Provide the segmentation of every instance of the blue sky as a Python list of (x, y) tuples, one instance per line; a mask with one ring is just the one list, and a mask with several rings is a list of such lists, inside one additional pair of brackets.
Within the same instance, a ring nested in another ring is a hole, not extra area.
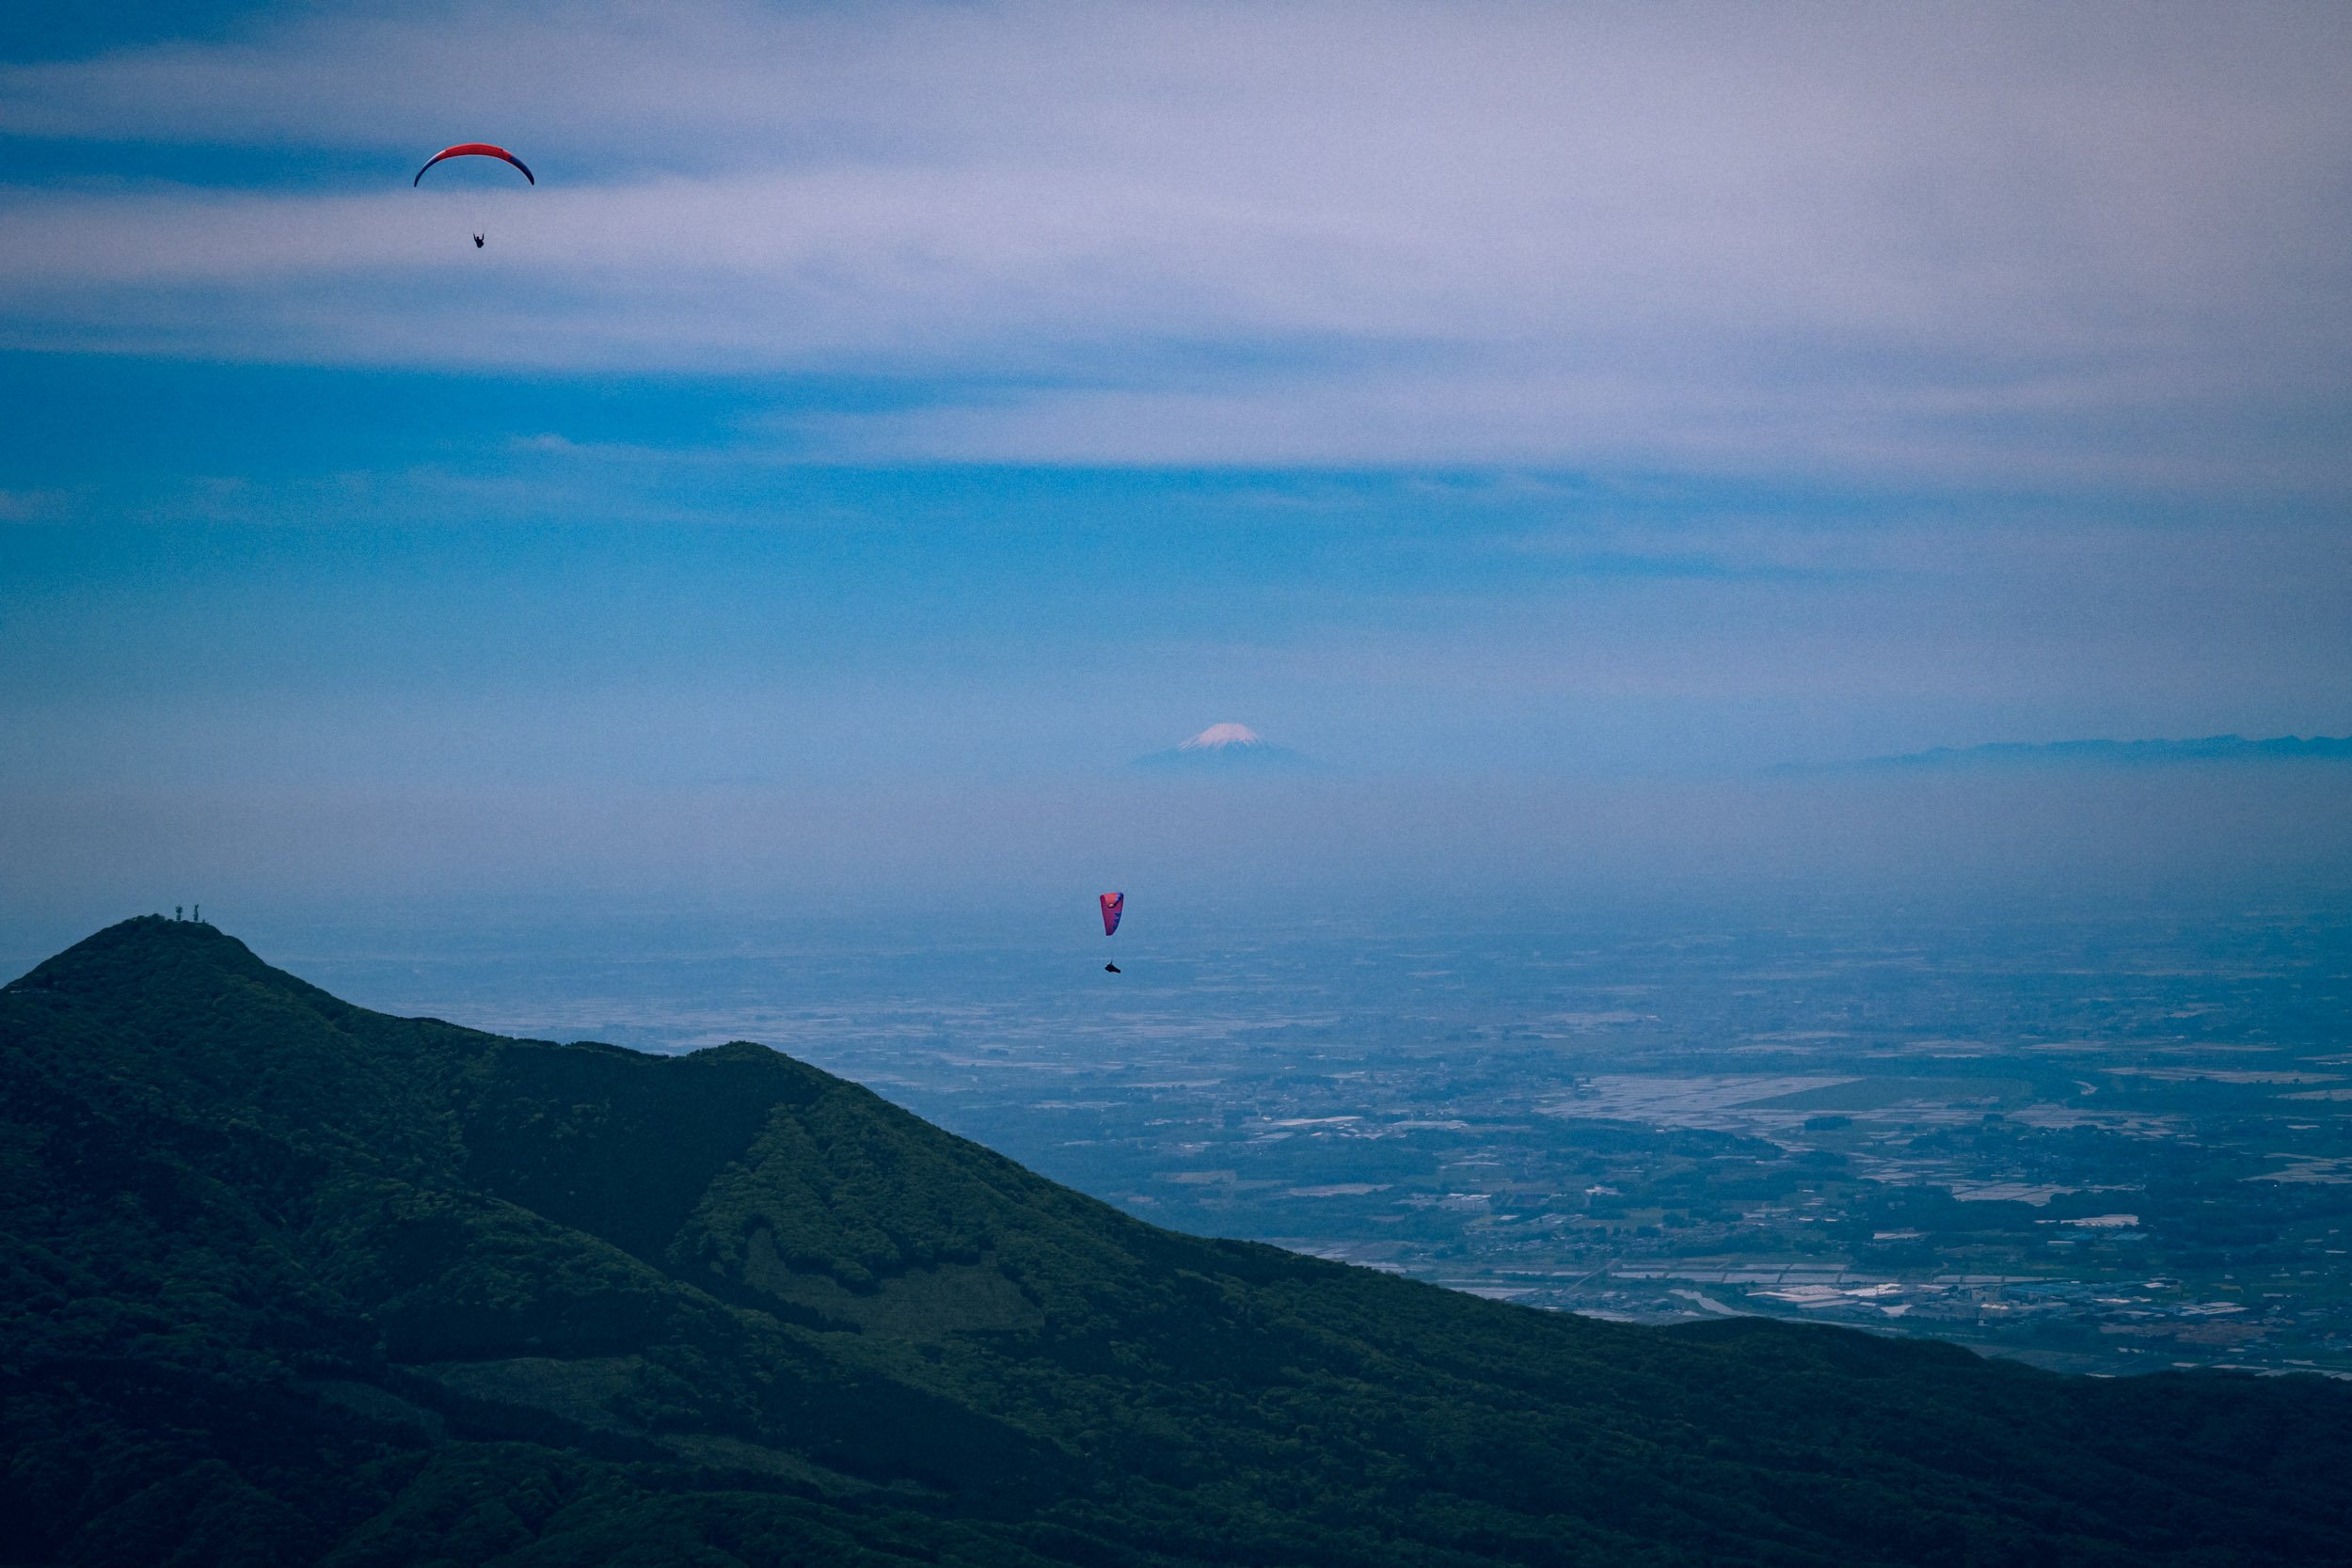
[[(2352, 731), (2352, 244), (2351, 20), (2321, 7), (688, 4), (151, 7), (10, 19), (0, 75), (0, 793), (20, 902), (205, 877), (253, 895), (411, 873), (435, 889), (545, 878), (553, 860), (642, 879), (651, 853), (834, 888), (893, 884), (956, 850), (970, 879), (1105, 876), (1161, 804), (1084, 812), (1133, 756), (1230, 720), (1341, 765), (1359, 794), (1215, 829), (1271, 855), (1311, 818), (1443, 855), (1465, 830), (1521, 844), (1610, 791), (1714, 790), (1774, 765), (2004, 739)], [(515, 146), (541, 178), (453, 164), (409, 186), (430, 150), (477, 136)]]

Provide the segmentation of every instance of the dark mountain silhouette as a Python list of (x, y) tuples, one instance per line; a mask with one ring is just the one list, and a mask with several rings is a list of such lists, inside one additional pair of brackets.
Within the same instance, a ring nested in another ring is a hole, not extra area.
[(676, 1059), (505, 1037), (358, 1009), (274, 969), (207, 926), (144, 918), (108, 928), (0, 991), (1, 1560), (8, 1563), (407, 1565), (1157, 1564), (2248, 1563), (2343, 1561), (2352, 1542), (2352, 1392), (2323, 1381), (2206, 1374), (2102, 1382), (2062, 1378), (1934, 1344), (1741, 1320), (1664, 1331), (1545, 1314), (1249, 1244), (1196, 1239), (1145, 1226), (777, 1053), (739, 1043)]

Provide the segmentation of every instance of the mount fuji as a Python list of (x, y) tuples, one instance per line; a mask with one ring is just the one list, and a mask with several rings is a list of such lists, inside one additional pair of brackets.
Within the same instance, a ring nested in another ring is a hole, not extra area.
[(1248, 727), (1235, 722), (1220, 722), (1201, 731), (1176, 747), (1136, 759), (1135, 767), (1159, 772), (1191, 774), (1228, 774), (1309, 771), (1316, 766), (1301, 753), (1267, 741)]

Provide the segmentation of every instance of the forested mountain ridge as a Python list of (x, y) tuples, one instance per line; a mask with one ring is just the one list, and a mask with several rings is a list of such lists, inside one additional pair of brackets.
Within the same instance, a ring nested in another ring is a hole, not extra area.
[(1662, 1332), (1526, 1310), (1248, 1244), (1188, 1238), (1144, 1225), (775, 1052), (741, 1043), (675, 1059), (503, 1037), (358, 1009), (272, 968), (212, 927), (150, 918), (111, 927), (0, 991), (1, 1563), (1025, 1563), (2323, 1562), (2352, 1556), (2352, 1392), (2313, 1379), (2068, 1380), (1934, 1345), (1747, 1321)]

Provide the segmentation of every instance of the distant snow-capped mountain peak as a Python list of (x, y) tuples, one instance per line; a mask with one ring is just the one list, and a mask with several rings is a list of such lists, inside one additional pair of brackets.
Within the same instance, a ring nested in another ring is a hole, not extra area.
[(1230, 721), (1214, 724), (1172, 748), (1137, 759), (1136, 766), (1157, 771), (1207, 774), (1312, 771), (1315, 766), (1297, 752), (1268, 741), (1246, 725)]
[(1263, 747), (1268, 744), (1254, 731), (1243, 724), (1232, 722), (1220, 722), (1207, 728), (1182, 743), (1176, 750), (1188, 752), (1240, 747)]

